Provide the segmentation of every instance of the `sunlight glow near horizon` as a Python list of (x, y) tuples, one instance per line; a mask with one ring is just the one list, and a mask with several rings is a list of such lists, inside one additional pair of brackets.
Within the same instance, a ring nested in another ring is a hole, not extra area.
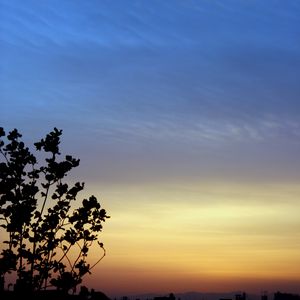
[[(127, 281), (127, 287), (122, 289), (130, 293), (146, 291), (153, 285), (158, 292), (167, 292), (166, 286), (171, 286), (173, 281), (180, 280), (180, 284), (174, 284), (173, 290), (180, 293), (186, 286), (191, 290), (208, 291), (208, 287), (217, 283), (216, 290), (223, 291), (229, 288), (234, 289), (234, 283), (228, 284), (230, 280), (236, 284), (236, 288), (248, 287), (249, 292), (259, 293), (264, 287), (275, 288), (269, 281), (278, 282), (288, 280), (298, 282), (300, 275), (299, 267), (300, 261), (300, 240), (298, 211), (300, 206), (297, 195), (300, 191), (298, 185), (265, 185), (255, 184), (251, 185), (223, 184), (201, 184), (194, 186), (188, 185), (193, 196), (189, 195), (188, 188), (183, 189), (183, 193), (173, 192), (160, 185), (128, 188), (117, 187), (118, 195), (113, 192), (106, 195), (116, 202), (118, 207), (112, 207), (108, 210), (119, 212), (104, 226), (103, 239), (108, 241), (105, 245), (108, 250), (107, 256), (95, 271), (96, 277), (113, 295), (116, 282)], [(213, 186), (216, 193), (212, 196), (202, 190), (211, 191)], [(251, 280), (257, 280), (256, 287), (249, 287)], [(273, 206), (269, 206), (268, 198), (274, 198)], [(247, 198), (248, 202), (241, 204), (241, 198)], [(297, 291), (297, 283), (292, 290)], [(92, 279), (93, 284), (97, 284), (96, 280)], [(146, 193), (141, 195), (140, 189)], [(290, 196), (286, 196), (289, 190)], [(106, 193), (105, 187), (102, 192)]]

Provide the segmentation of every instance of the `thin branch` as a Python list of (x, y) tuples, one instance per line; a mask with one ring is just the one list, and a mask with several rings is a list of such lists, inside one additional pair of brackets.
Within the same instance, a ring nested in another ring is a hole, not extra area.
[(106, 251), (104, 247), (103, 246), (101, 247), (104, 253), (103, 254), (101, 258), (89, 268), (89, 272), (90, 271), (103, 259), (106, 255)]
[(71, 271), (71, 274), (73, 272), (76, 264), (82, 255), (82, 248), (80, 244), (79, 244), (77, 240), (76, 243), (80, 249), (80, 251), (76, 259), (73, 264)]
[(71, 268), (72, 268), (72, 264), (70, 260), (67, 255), (72, 246), (72, 245), (71, 243), (66, 251), (62, 248), (64, 247), (60, 247), (64, 254), (63, 255), (58, 261), (59, 264), (65, 257), (67, 259), (69, 263)]

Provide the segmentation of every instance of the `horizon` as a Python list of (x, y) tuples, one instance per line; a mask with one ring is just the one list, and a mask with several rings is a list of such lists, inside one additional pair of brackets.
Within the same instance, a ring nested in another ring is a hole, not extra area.
[[(259, 298), (263, 296), (268, 296), (268, 299), (272, 299), (275, 294), (278, 293), (294, 295), (298, 295), (289, 291), (284, 291), (276, 290), (270, 291), (262, 290), (257, 293), (248, 293), (244, 290), (240, 290), (236, 290), (220, 291), (219, 292), (209, 291), (204, 292), (198, 291), (184, 291), (176, 293), (170, 292), (153, 293), (149, 292), (150, 293), (134, 294), (115, 295), (109, 298), (112, 298), (110, 299), (126, 297), (130, 299), (138, 297), (138, 299), (145, 299), (143, 298), (152, 299), (149, 297), (167, 297), (172, 294), (174, 295), (176, 299), (180, 298), (184, 295), (184, 299), (199, 297), (199, 296), (218, 297), (217, 300), (221, 296), (230, 296), (234, 298), (235, 296), (245, 294), (246, 299), (252, 296)], [(206, 298), (201, 298), (204, 300)]]
[(286, 290), (263, 290), (256, 292), (249, 293), (245, 290), (237, 290), (219, 291), (220, 292), (212, 291), (184, 291), (176, 293), (172, 291), (159, 292), (153, 293), (153, 292), (121, 294), (111, 294), (113, 295), (105, 294), (111, 299), (123, 299), (136, 300), (138, 299), (143, 300), (147, 299), (148, 300), (154, 299), (156, 297), (169, 297), (170, 295), (174, 295), (175, 299), (192, 300), (198, 299), (207, 300), (221, 300), (230, 299), (234, 300), (237, 296), (245, 295), (245, 299), (256, 300), (262, 300), (264, 296), (268, 297), (263, 299), (265, 300), (270, 300), (274, 298), (276, 294), (283, 294), (296, 296), (300, 296), (299, 294)]
[[(108, 253), (82, 284), (105, 293), (136, 294), (152, 291), (158, 293), (191, 290), (244, 290), (250, 293), (265, 290), (279, 290), (300, 294), (300, 162), (299, 158), (300, 148), (300, 2), (296, 0), (281, 2), (276, 0), (247, 2), (240, 0), (217, 1), (197, 0), (132, 1), (128, 0), (76, 1), (0, 0), (0, 102), (0, 124), (7, 132), (17, 127), (29, 147), (56, 127), (63, 130), (61, 152), (80, 158), (80, 166), (69, 175), (69, 182), (85, 181), (85, 188), (79, 198), (94, 194), (111, 217), (104, 225), (101, 239)], [(97, 248), (91, 248), (90, 263), (97, 261)]]

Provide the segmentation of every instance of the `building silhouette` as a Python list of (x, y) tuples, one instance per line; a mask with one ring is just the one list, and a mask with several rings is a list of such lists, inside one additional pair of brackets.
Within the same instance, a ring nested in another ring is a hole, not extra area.
[[(243, 292), (235, 294), (234, 300), (242, 300), (246, 300), (247, 296), (245, 292)], [(218, 300), (233, 300), (232, 298), (221, 298)]]
[(155, 296), (153, 300), (176, 300), (175, 295), (172, 293), (170, 293), (169, 296), (156, 297)]
[(274, 295), (274, 300), (300, 300), (300, 295), (288, 293), (282, 293), (278, 291)]

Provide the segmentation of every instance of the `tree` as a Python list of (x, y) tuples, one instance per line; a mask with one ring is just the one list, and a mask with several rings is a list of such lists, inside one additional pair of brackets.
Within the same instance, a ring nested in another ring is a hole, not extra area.
[[(26, 293), (44, 290), (54, 287), (66, 293), (82, 282), (82, 278), (92, 270), (106, 254), (102, 243), (98, 239), (102, 228), (102, 224), (108, 217), (106, 211), (100, 205), (96, 197), (92, 195), (88, 199), (83, 199), (80, 205), (73, 205), (77, 199), (78, 193), (84, 189), (84, 183), (78, 182), (71, 186), (63, 180), (71, 170), (79, 165), (80, 160), (67, 155), (62, 160), (59, 147), (62, 131), (56, 128), (39, 141), (34, 144), (39, 158), (43, 161), (42, 166), (38, 161), (37, 156), (33, 155), (21, 140), (22, 136), (16, 128), (6, 135), (4, 129), (0, 126), (0, 151), (2, 159), (0, 163), (0, 215), (1, 237), (4, 237), (0, 261), (0, 279), (3, 285), (8, 273), (14, 273), (16, 280), (14, 286), (15, 291)], [(103, 252), (98, 261), (91, 265), (87, 260), (89, 249), (96, 242)]]

